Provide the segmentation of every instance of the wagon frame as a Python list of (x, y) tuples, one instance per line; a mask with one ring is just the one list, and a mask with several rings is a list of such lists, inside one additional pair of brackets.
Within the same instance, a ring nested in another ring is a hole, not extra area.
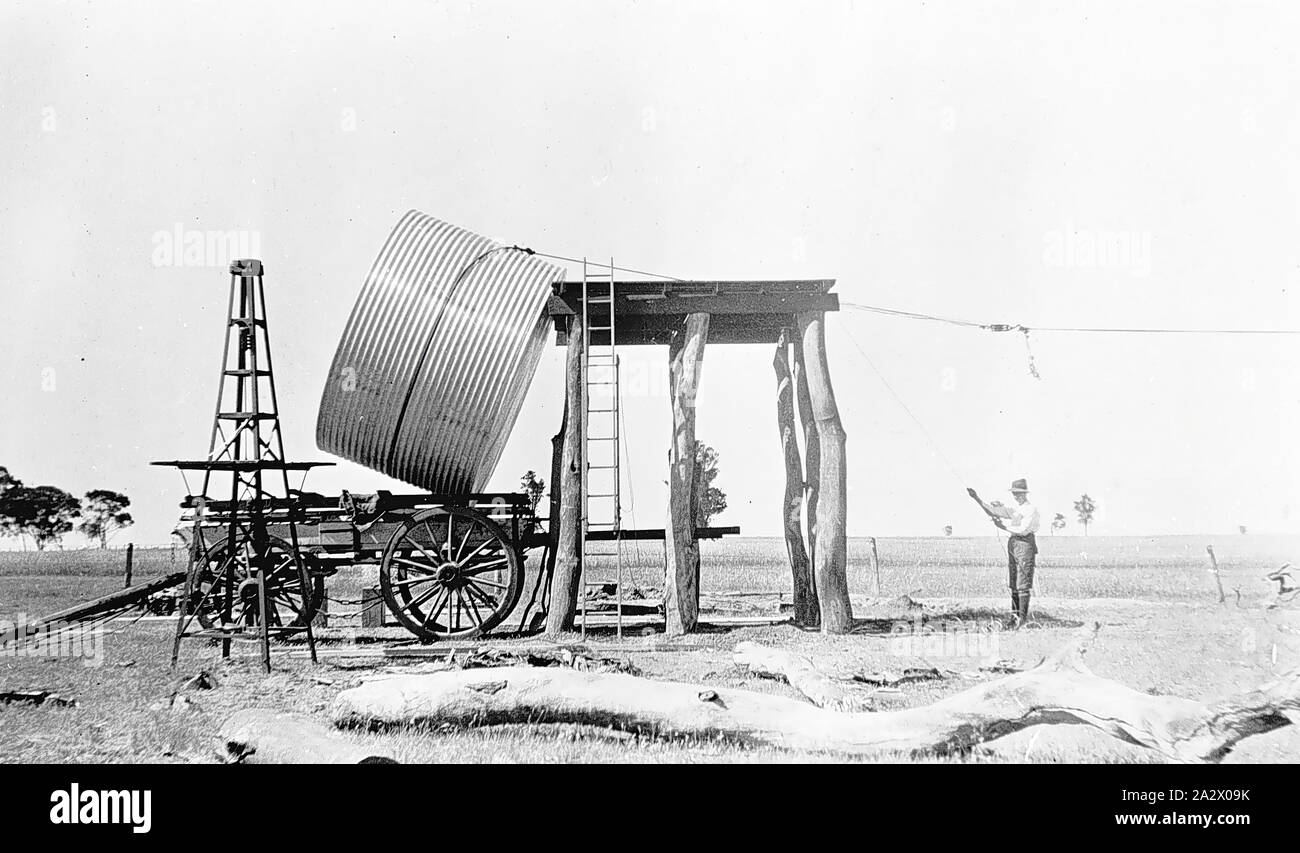
[[(267, 586), (267, 621), (276, 627), (303, 627), (319, 613), (325, 598), (324, 581), (346, 566), (378, 565), (379, 587), (386, 609), (400, 625), (422, 641), (476, 638), (496, 628), (518, 605), (524, 586), (526, 552), (550, 542), (526, 495), (515, 493), (390, 493), (325, 495), (295, 491), (287, 499), (269, 498), (262, 500), (261, 523), (248, 532), (234, 530), (248, 515), (249, 506), (191, 496), (182, 505), (205, 553), (190, 592), (190, 603), (204, 627), (227, 631), (258, 624), (261, 611), (252, 593), (254, 576), (259, 571)], [(301, 594), (297, 569), (299, 563), (309, 579), (310, 595)], [(231, 556), (231, 542), (261, 559)]]

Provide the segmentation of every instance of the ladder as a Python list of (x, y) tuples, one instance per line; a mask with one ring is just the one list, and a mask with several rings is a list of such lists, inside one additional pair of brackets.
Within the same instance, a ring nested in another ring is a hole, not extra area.
[[(581, 542), (579, 566), (581, 598), (582, 635), (585, 640), (588, 624), (588, 597), (591, 590), (610, 586), (608, 576), (612, 560), (617, 639), (621, 640), (623, 635), (623, 566), (620, 543), (621, 520), (620, 475), (619, 359), (616, 343), (613, 285), (615, 270), (612, 257), (607, 265), (590, 262), (584, 257), (582, 289), (583, 351), (582, 365), (581, 470)], [(592, 533), (601, 532), (601, 538), (593, 541)], [(599, 569), (599, 579), (592, 574)]]

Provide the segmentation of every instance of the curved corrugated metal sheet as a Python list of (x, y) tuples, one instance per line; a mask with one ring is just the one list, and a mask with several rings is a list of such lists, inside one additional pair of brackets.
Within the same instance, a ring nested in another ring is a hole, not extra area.
[(533, 256), (412, 210), (398, 222), (370, 270), (340, 342), (322, 398), (316, 429), (319, 448), (436, 493), (481, 491), (492, 474), (536, 369), (548, 333), (544, 308), (553, 282), (562, 280), (562, 270)]

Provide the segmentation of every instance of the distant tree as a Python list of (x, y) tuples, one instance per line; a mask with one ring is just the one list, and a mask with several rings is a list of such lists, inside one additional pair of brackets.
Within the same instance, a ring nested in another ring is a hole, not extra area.
[(22, 488), (22, 483), (11, 475), (7, 468), (0, 466), (0, 536), (10, 536), (17, 535), (21, 532), (16, 519), (12, 511), (11, 501)]
[(1056, 513), (1051, 523), (1051, 528), (1054, 533), (1065, 528), (1067, 523), (1066, 517), (1060, 513)]
[(951, 536), (953, 529), (951, 525), (945, 525), (943, 529), (945, 537)]
[(80, 516), (80, 503), (75, 497), (54, 486), (39, 486), (35, 487), (16, 487), (5, 492), (5, 503), (14, 528), (20, 533), (30, 535), (39, 550), (44, 550), (49, 543), (60, 543), (62, 536), (73, 529), (73, 520)]
[(1247, 534), (1247, 525), (1239, 525), (1238, 530), (1239, 528), (1239, 533), (1243, 535)]
[(708, 526), (712, 518), (722, 513), (727, 507), (727, 495), (712, 484), (719, 474), (719, 454), (703, 442), (697, 440), (695, 450), (697, 471), (696, 478), (696, 526)]
[(1088, 532), (1088, 527), (1094, 516), (1096, 509), (1096, 502), (1085, 493), (1081, 497), (1078, 501), (1074, 502), (1073, 507), (1084, 529), (1085, 537)]
[(539, 523), (535, 513), (546, 490), (546, 482), (537, 475), (535, 471), (529, 470), (520, 478), (520, 492), (527, 497), (531, 514), (533, 518), (532, 524), (534, 529)]
[(109, 535), (134, 523), (132, 516), (124, 510), (130, 505), (130, 500), (126, 495), (108, 490), (97, 489), (87, 492), (81, 504), (81, 521), (77, 529), (89, 538), (98, 540), (101, 548), (106, 548)]

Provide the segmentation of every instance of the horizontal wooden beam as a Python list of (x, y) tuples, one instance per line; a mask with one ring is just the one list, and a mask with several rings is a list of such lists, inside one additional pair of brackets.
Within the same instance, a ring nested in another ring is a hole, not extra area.
[[(795, 314), (839, 311), (838, 295), (830, 292), (836, 282), (831, 279), (803, 280), (725, 281), (673, 281), (669, 282), (619, 281), (613, 282), (615, 332), (619, 345), (667, 345), (682, 327), (688, 314), (707, 314), (711, 317), (710, 343), (775, 343), (782, 329), (793, 326)], [(559, 345), (566, 345), (569, 317), (583, 312), (582, 283), (562, 282), (555, 284), (546, 310), (553, 320)], [(590, 322), (595, 329), (609, 325), (609, 304), (600, 301), (589, 304)], [(599, 299), (611, 292), (608, 282), (589, 283), (591, 295)], [(592, 331), (592, 344), (608, 345), (608, 332)]]
[[(617, 538), (621, 540), (631, 541), (636, 540), (663, 540), (666, 531), (662, 528), (650, 528), (648, 529), (631, 529), (619, 531)], [(729, 527), (695, 527), (696, 539), (715, 539), (730, 535), (739, 535), (741, 529), (737, 526)], [(603, 530), (588, 531), (588, 539), (592, 541), (611, 541), (615, 539), (614, 531)]]
[[(615, 285), (615, 315), (621, 317), (645, 315), (658, 316), (681, 316), (692, 313), (753, 315), (779, 313), (798, 313), (808, 311), (839, 311), (838, 294), (814, 291), (731, 293), (659, 296), (624, 292)], [(548, 312), (553, 316), (567, 316), (581, 311), (582, 301), (580, 289), (571, 289), (554, 294), (548, 303)], [(604, 304), (591, 306), (593, 317), (609, 311)]]
[[(635, 298), (670, 296), (725, 295), (804, 292), (809, 293), (825, 293), (834, 288), (835, 279), (782, 279), (778, 280), (668, 280), (658, 281), (634, 280), (614, 281), (614, 288), (617, 293)], [(580, 281), (562, 282), (553, 284), (553, 292), (562, 295), (571, 292), (581, 293), (582, 285)], [(604, 287), (608, 283), (599, 280), (588, 283), (594, 287)]]
[[(723, 314), (711, 316), (709, 344), (775, 344), (782, 330), (794, 326), (794, 314)], [(668, 345), (672, 336), (683, 328), (685, 315), (623, 316), (617, 315), (616, 332), (618, 345)], [(609, 345), (609, 333), (595, 331), (590, 334), (593, 345)], [(557, 333), (556, 344), (565, 345), (568, 339), (561, 328)], [(600, 325), (598, 317), (595, 325)]]

